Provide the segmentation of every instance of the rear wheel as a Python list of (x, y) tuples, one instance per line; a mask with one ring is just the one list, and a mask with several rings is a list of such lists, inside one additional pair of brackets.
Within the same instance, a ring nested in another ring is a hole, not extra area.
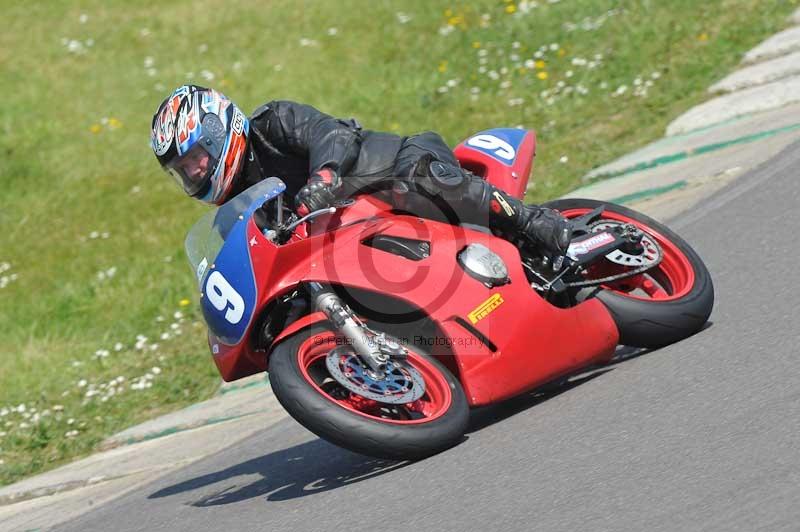
[[(392, 379), (373, 381), (352, 370), (354, 359), (345, 342), (331, 330), (320, 325), (300, 331), (274, 348), (269, 360), (269, 378), (277, 399), (296, 420), (319, 436), (347, 449), (375, 457), (395, 459), (419, 459), (437, 453), (458, 443), (466, 430), (469, 414), (466, 398), (458, 380), (436, 360), (416, 350), (410, 349), (404, 364), (397, 367)], [(409, 366), (425, 381), (425, 393), (410, 403), (391, 403), (374, 400), (375, 394), (402, 393)], [(339, 377), (346, 375), (356, 387), (361, 386), (367, 393), (361, 395), (347, 388), (331, 375), (329, 355), (334, 352), (334, 364), (341, 360), (342, 372)]]
[[(648, 247), (659, 248), (663, 256), (660, 263), (644, 273), (602, 285), (596, 295), (610, 311), (620, 332), (620, 343), (633, 346), (654, 348), (670, 344), (683, 339), (699, 331), (707, 321), (714, 304), (714, 290), (709, 272), (697, 253), (679, 236), (658, 221), (626, 207), (607, 202), (588, 199), (565, 199), (548, 202), (545, 206), (559, 210), (566, 218), (576, 218), (600, 206), (605, 207), (598, 227), (620, 224), (632, 224), (644, 233), (645, 255), (651, 252)], [(604, 258), (586, 272), (587, 279), (601, 279), (631, 269)]]

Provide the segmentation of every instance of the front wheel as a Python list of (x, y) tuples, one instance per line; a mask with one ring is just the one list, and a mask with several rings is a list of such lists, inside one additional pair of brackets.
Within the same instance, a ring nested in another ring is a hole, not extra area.
[[(620, 332), (620, 343), (631, 346), (652, 348), (661, 347), (681, 340), (699, 331), (709, 318), (714, 302), (714, 289), (710, 275), (704, 263), (688, 243), (661, 223), (643, 214), (623, 206), (598, 200), (572, 198), (550, 201), (544, 205), (557, 210), (567, 218), (577, 218), (599, 207), (605, 208), (597, 227), (618, 224), (632, 224), (645, 234), (647, 240), (657, 243), (663, 255), (660, 264), (643, 273), (601, 286), (596, 296), (609, 310)], [(586, 275), (598, 279), (624, 272), (626, 268), (605, 259), (590, 267)]]
[(425, 382), (425, 394), (410, 403), (394, 404), (377, 401), (351, 391), (331, 376), (326, 362), (331, 351), (341, 352), (342, 339), (329, 329), (322, 326), (315, 326), (303, 330), (276, 346), (269, 359), (269, 377), (275, 396), (292, 417), (315, 434), (339, 446), (370, 456), (400, 460), (419, 459), (435, 454), (458, 443), (466, 430), (469, 414), (466, 398), (459, 382), (446, 368), (433, 358), (410, 348), (405, 363), (415, 369)]

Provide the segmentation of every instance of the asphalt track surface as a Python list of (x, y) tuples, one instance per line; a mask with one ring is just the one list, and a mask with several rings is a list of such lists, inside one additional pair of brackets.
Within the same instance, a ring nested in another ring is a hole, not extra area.
[(800, 530), (800, 330), (796, 304), (800, 277), (797, 267), (800, 219), (800, 144), (794, 144), (774, 159), (746, 175), (670, 225), (685, 237), (706, 261), (715, 283), (717, 301), (708, 329), (676, 345), (646, 353), (627, 352), (619, 362), (574, 383), (545, 393), (529, 394), (499, 406), (474, 412), (468, 439), (455, 448), (418, 463), (399, 463), (375, 460), (341, 450), (315, 437), (288, 418), (224, 451), (178, 470), (58, 528), (77, 531), (231, 530), (466, 531), (479, 530), (608, 531), (711, 531)]

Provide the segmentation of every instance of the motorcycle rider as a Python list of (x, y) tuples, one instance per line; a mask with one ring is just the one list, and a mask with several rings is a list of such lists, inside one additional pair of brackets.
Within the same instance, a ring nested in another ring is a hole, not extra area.
[(182, 85), (161, 103), (152, 120), (151, 146), (160, 164), (187, 194), (208, 203), (219, 205), (268, 176), (278, 176), (287, 184), (287, 197), (294, 197), (294, 208), (300, 215), (332, 205), (335, 200), (358, 193), (392, 190), (395, 206), (422, 216), (434, 218), (446, 211), (448, 222), (482, 224), (506, 239), (534, 244), (552, 254), (563, 254), (570, 242), (571, 226), (557, 211), (534, 205), (526, 205), (481, 178), (461, 169), (453, 153), (437, 133), (426, 132), (408, 137), (363, 129), (355, 119), (336, 119), (308, 105), (287, 101), (271, 101), (258, 108), (249, 118), (230, 100), (217, 91), (194, 85)]

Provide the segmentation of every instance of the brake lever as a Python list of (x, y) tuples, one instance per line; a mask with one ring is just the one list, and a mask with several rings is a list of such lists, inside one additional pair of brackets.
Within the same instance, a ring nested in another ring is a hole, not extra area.
[(602, 216), (605, 206), (601, 206), (579, 217), (568, 220), (572, 224), (573, 236), (577, 233), (587, 233), (591, 232), (590, 224), (598, 220)]
[(337, 211), (337, 207), (330, 207), (321, 209), (311, 212), (292, 223), (282, 230), (286, 232), (291, 232), (298, 226), (302, 223), (325, 214), (332, 214)]

